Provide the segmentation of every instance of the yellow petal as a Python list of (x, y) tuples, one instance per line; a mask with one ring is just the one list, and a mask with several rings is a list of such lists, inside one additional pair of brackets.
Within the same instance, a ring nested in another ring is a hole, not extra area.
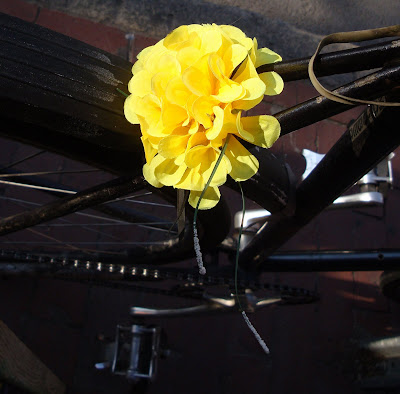
[[(225, 183), (227, 175), (231, 170), (230, 162), (226, 159), (221, 160), (218, 166), (215, 168), (216, 164), (220, 154), (220, 150), (209, 145), (207, 146), (197, 146), (191, 149), (186, 153), (185, 162), (188, 167), (199, 173), (202, 179), (201, 185), (206, 184), (211, 176), (214, 169), (216, 170), (210, 183), (210, 187), (219, 186)], [(188, 189), (193, 190), (193, 186)], [(195, 179), (198, 183), (199, 179)]]
[(185, 162), (189, 168), (195, 168), (202, 164), (208, 168), (210, 164), (215, 160), (215, 153), (214, 149), (208, 146), (200, 145), (192, 147), (186, 154)]
[(214, 160), (208, 164), (208, 169), (203, 162), (199, 169), (199, 173), (203, 178), (206, 184), (207, 183), (213, 171), (216, 170), (211, 181), (210, 184), (211, 187), (220, 186), (226, 182), (227, 174), (231, 171), (231, 167), (230, 163), (228, 159), (222, 159), (217, 167), (215, 168), (219, 155), (220, 155), (220, 150), (215, 151)]
[(158, 123), (154, 124), (149, 124), (147, 123), (145, 118), (141, 117), (139, 117), (141, 121), (140, 124), (142, 130), (146, 131), (147, 135), (148, 133), (149, 139), (153, 138), (158, 141), (163, 138), (167, 136), (169, 134), (169, 130), (165, 128), (161, 120)]
[(252, 108), (262, 101), (266, 88), (264, 83), (258, 76), (255, 78), (251, 78), (247, 80), (244, 80), (241, 84), (246, 91), (246, 95), (243, 98), (232, 103), (232, 107), (242, 110), (248, 110)]
[(169, 81), (167, 86), (165, 90), (165, 95), (167, 99), (170, 103), (178, 105), (184, 107), (186, 104), (191, 93), (187, 88), (183, 82), (181, 76), (176, 76)]
[(161, 121), (161, 112), (160, 101), (155, 95), (149, 94), (142, 98), (137, 98), (134, 109), (139, 120), (142, 130), (155, 137), (162, 137), (164, 133), (164, 128)]
[(224, 122), (224, 110), (218, 106), (214, 106), (213, 109), (213, 113), (215, 114), (215, 118), (211, 127), (206, 131), (206, 135), (207, 139), (211, 140), (214, 139), (221, 133)]
[(192, 66), (187, 68), (184, 72), (182, 76), (182, 80), (186, 87), (194, 94), (198, 96), (209, 96), (212, 92), (212, 85), (209, 77), (194, 66)]
[(237, 132), (237, 128), (236, 121), (237, 115), (231, 113), (232, 108), (231, 105), (228, 105), (223, 109), (217, 106), (213, 109), (215, 116), (214, 122), (212, 127), (206, 131), (206, 135), (209, 140), (216, 140), (218, 147), (222, 145), (222, 140), (225, 139), (228, 133), (233, 133)]
[(226, 71), (226, 75), (230, 77), (232, 73), (238, 65), (242, 63), (246, 57), (248, 53), (246, 49), (242, 45), (238, 44), (234, 44), (229, 47), (225, 53), (223, 59), (223, 63), (224, 61)]
[(132, 95), (130, 95), (125, 99), (124, 106), (124, 114), (126, 118), (130, 123), (134, 124), (138, 124), (141, 122), (140, 121), (137, 115), (137, 108), (136, 110), (137, 101), (141, 99), (136, 96)]
[(232, 166), (230, 161), (226, 155), (224, 153), (223, 159), (222, 157), (222, 162), (224, 162), (224, 165), (226, 169), (226, 173), (229, 174), (232, 170)]
[(242, 63), (232, 78), (234, 82), (240, 83), (251, 78), (257, 78), (258, 74), (251, 59), (250, 59), (248, 55), (247, 57)]
[[(245, 91), (241, 85), (231, 80), (227, 77), (227, 74), (224, 61), (216, 53), (212, 53), (209, 57), (208, 62), (209, 67), (211, 71), (218, 83), (216, 84), (217, 94), (212, 96), (219, 101), (225, 103), (229, 103), (235, 100), (237, 100), (244, 96)], [(228, 65), (230, 68), (232, 65)], [(244, 48), (239, 45), (239, 47)], [(228, 76), (231, 72), (230, 70)]]
[(195, 146), (202, 145), (207, 145), (210, 143), (209, 142), (204, 132), (199, 131), (194, 134), (190, 136), (188, 143), (188, 150)]
[(190, 94), (186, 102), (186, 103), (185, 107), (188, 112), (190, 116), (194, 121), (193, 106), (194, 102), (200, 97), (192, 93), (190, 93)]
[(154, 157), (150, 163), (146, 163), (143, 167), (143, 175), (146, 181), (151, 185), (157, 188), (159, 188), (163, 186), (163, 185), (155, 176), (154, 172), (155, 168), (155, 164), (157, 164), (158, 163), (154, 161), (158, 156), (158, 155)]
[(253, 100), (263, 96), (265, 91), (265, 85), (261, 79), (257, 77), (253, 78), (251, 78), (244, 81), (240, 84), (246, 89), (246, 94), (243, 98), (243, 100)]
[(165, 102), (162, 109), (162, 121), (165, 127), (169, 129), (174, 128), (179, 125), (180, 125), (187, 119), (188, 115), (186, 109), (180, 106), (172, 104)]
[(152, 124), (156, 123), (160, 120), (161, 112), (161, 104), (160, 100), (156, 96), (152, 94), (148, 94), (142, 98), (137, 98), (135, 101), (132, 97), (132, 102), (127, 103), (132, 106), (137, 114), (137, 115), (141, 116), (146, 117), (148, 122)]
[(161, 51), (165, 50), (163, 48), (163, 40), (162, 40), (153, 45), (145, 48), (137, 55), (137, 59), (143, 62), (145, 62), (151, 55), (152, 54), (161, 50)]
[(139, 72), (144, 69), (144, 62), (140, 60), (137, 60), (132, 67), (132, 74), (135, 75)]
[(154, 148), (148, 138), (146, 138), (142, 136), (141, 139), (142, 143), (144, 148), (146, 161), (147, 163), (151, 162), (151, 161), (157, 153), (157, 149)]
[(174, 159), (174, 161), (175, 165), (179, 166), (184, 165), (185, 157), (185, 153), (183, 153), (181, 154)]
[(134, 75), (145, 67), (145, 63), (149, 56), (158, 51), (163, 46), (161, 41), (156, 44), (145, 48), (137, 55), (137, 59), (138, 59), (132, 67), (132, 74)]
[(204, 188), (206, 183), (203, 178), (199, 173), (197, 169), (194, 169), (188, 168), (185, 172), (180, 181), (175, 186), (176, 188), (188, 190), (202, 191)]
[(256, 53), (258, 49), (258, 43), (256, 38), (254, 36), (253, 41), (253, 46), (250, 51), (250, 58), (253, 64), (257, 63), (256, 62)]
[(169, 51), (164, 47), (164, 51), (160, 50), (160, 51), (153, 54), (146, 60), (145, 67), (149, 72), (153, 75), (159, 72), (166, 71), (174, 72), (175, 74), (179, 74), (181, 71), (181, 67), (176, 57), (176, 53)]
[(215, 53), (211, 53), (208, 59), (208, 67), (209, 65), (211, 71), (215, 77), (217, 79), (220, 81), (224, 81), (225, 71), (225, 65), (223, 61), (220, 56), (219, 56)]
[(264, 72), (266, 73), (261, 73), (259, 76), (266, 86), (266, 89), (265, 94), (271, 96), (279, 94), (283, 91), (284, 85), (284, 83), (280, 75), (275, 72)]
[(183, 48), (177, 53), (177, 59), (181, 65), (181, 69), (184, 70), (190, 66), (191, 66), (197, 62), (201, 57), (202, 56), (202, 52), (197, 48), (190, 46)]
[(163, 45), (159, 45), (157, 46), (153, 46), (151, 51), (148, 53), (146, 53), (145, 60), (141, 58), (140, 59), (143, 63), (143, 67), (149, 72), (154, 75), (156, 72), (163, 71), (159, 67), (161, 57), (166, 54), (168, 55), (167, 50)]
[(231, 136), (229, 140), (225, 154), (229, 160), (232, 167), (231, 171), (229, 174), (234, 180), (239, 181), (244, 181), (250, 178), (257, 173), (259, 165), (258, 161), (235, 137)]
[(175, 158), (185, 152), (190, 135), (171, 135), (164, 138), (160, 141), (158, 150), (161, 155), (166, 158)]
[(189, 128), (188, 134), (189, 133), (191, 135), (197, 133), (197, 132), (199, 129), (199, 123), (195, 120), (194, 120), (190, 123)]
[[(210, 209), (216, 206), (219, 201), (220, 197), (220, 192), (218, 187), (208, 187), (202, 198), (200, 202), (199, 209), (203, 210)], [(194, 208), (196, 208), (199, 199), (202, 192), (200, 191), (191, 191), (189, 197), (188, 201), (190, 205)]]
[(146, 70), (143, 69), (136, 74), (132, 77), (128, 84), (128, 88), (129, 92), (139, 97), (143, 97), (148, 94), (151, 93), (151, 79), (152, 75)]
[(178, 74), (181, 72), (181, 68), (179, 63), (177, 59), (176, 60), (176, 55), (175, 53), (167, 52), (160, 57), (158, 63), (156, 67), (157, 72), (164, 71), (175, 72), (173, 73)]
[(282, 59), (280, 55), (267, 48), (261, 48), (256, 51), (256, 59), (255, 66), (256, 68), (260, 66), (265, 64), (269, 64), (277, 62), (282, 61)]
[(176, 72), (172, 69), (173, 70), (162, 71), (155, 74), (153, 76), (151, 79), (151, 89), (152, 91), (157, 97), (162, 98), (165, 96), (167, 88), (168, 85), (171, 80), (175, 79), (175, 77), (179, 78), (180, 77), (176, 75)]
[(185, 41), (188, 40), (189, 36), (189, 32), (188, 27), (187, 25), (182, 25), (174, 30), (164, 38), (164, 46), (169, 49), (174, 49), (176, 46)]
[(202, 53), (207, 54), (215, 52), (219, 52), (218, 51), (222, 44), (222, 37), (220, 32), (216, 29), (212, 29), (207, 31), (202, 34), (201, 35), (201, 49)]
[(181, 166), (176, 165), (173, 159), (164, 158), (160, 155), (157, 155), (152, 162), (158, 158), (159, 158), (154, 166), (154, 174), (157, 180), (164, 185), (169, 186), (173, 186), (178, 183), (181, 179), (186, 169), (186, 165), (179, 165)]
[(174, 51), (179, 51), (186, 48), (190, 47), (199, 49), (201, 45), (201, 39), (197, 33), (192, 31), (188, 26), (183, 25), (177, 28), (164, 39), (164, 46), (168, 49)]
[(218, 104), (217, 100), (211, 97), (202, 96), (194, 101), (192, 108), (192, 112), (194, 117), (196, 121), (203, 125), (205, 129), (211, 128), (213, 124), (214, 114), (213, 109), (216, 104)]
[(244, 117), (240, 119), (238, 117), (238, 131), (240, 136), (244, 139), (258, 146), (265, 148), (270, 148), (273, 144), (279, 137), (281, 128), (279, 122), (275, 117), (267, 115)]
[(144, 137), (148, 139), (149, 142), (154, 149), (158, 150), (158, 145), (161, 139), (165, 137), (166, 136), (161, 137), (157, 137), (150, 135), (147, 133), (142, 129), (142, 133)]
[(247, 51), (250, 51), (253, 45), (253, 41), (245, 35), (245, 33), (238, 28), (234, 26), (228, 25), (220, 25), (221, 29), (235, 42), (240, 44), (245, 47)]
[(222, 40), (222, 44), (217, 53), (217, 54), (223, 58), (228, 49), (233, 45), (237, 45), (234, 42), (228, 35), (225, 31), (223, 31), (219, 25), (213, 25), (221, 34)]
[(241, 85), (233, 82), (234, 83), (223, 85), (219, 90), (217, 95), (213, 95), (212, 97), (219, 101), (223, 103), (230, 103), (234, 101), (239, 100), (245, 96), (246, 92), (245, 88)]

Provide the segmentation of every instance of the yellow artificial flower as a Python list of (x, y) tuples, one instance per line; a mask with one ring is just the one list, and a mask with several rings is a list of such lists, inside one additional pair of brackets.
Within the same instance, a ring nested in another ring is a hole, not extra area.
[(156, 44), (141, 51), (132, 69), (133, 76), (128, 85), (130, 94), (125, 101), (124, 110), (127, 120), (134, 124), (140, 124), (146, 160), (143, 170), (144, 178), (155, 187), (169, 186), (190, 191), (189, 204), (195, 207), (217, 161), (228, 135), (230, 135), (225, 153), (207, 190), (200, 203), (199, 209), (210, 209), (218, 203), (220, 196), (218, 187), (224, 184), (228, 175), (237, 181), (247, 180), (258, 171), (258, 160), (240, 143), (241, 139), (261, 147), (270, 148), (280, 135), (280, 126), (275, 117), (266, 115), (242, 117), (243, 112), (252, 108), (262, 101), (264, 95), (277, 95), (283, 90), (283, 79), (275, 72), (257, 73), (256, 68), (262, 65), (281, 61), (281, 56), (266, 48), (258, 49), (257, 40), (248, 38), (241, 30), (233, 26), (207, 25), (182, 25)]

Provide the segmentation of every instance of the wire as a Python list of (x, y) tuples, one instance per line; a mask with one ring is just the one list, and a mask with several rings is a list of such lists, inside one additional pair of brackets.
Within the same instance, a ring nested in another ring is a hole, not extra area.
[(199, 241), (197, 229), (197, 217), (200, 204), (201, 201), (215, 174), (220, 163), (224, 155), (230, 138), (230, 134), (228, 134), (223, 147), (211, 174), (200, 196), (195, 209), (193, 220), (194, 245), (195, 252), (200, 274), (204, 275), (206, 272), (202, 258), (202, 255)]
[(236, 252), (235, 265), (235, 290), (237, 302), (239, 307), (239, 311), (240, 311), (243, 317), (246, 324), (253, 334), (263, 350), (267, 354), (271, 353), (268, 347), (248, 317), (241, 304), (239, 295), (238, 294), (238, 271), (240, 248), (240, 243), (243, 230), (244, 219), (245, 211), (245, 200), (243, 190), (240, 182), (237, 182), (239, 186), (241, 192), (242, 202), (242, 214), (241, 225), (239, 231), (237, 246)]

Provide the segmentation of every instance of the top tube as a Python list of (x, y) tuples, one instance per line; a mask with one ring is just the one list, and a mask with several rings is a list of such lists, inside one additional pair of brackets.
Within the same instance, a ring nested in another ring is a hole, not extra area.
[[(315, 63), (315, 72), (316, 76), (326, 76), (380, 68), (394, 60), (400, 58), (400, 40), (399, 38), (385, 42), (356, 48), (347, 50), (337, 51), (319, 55)], [(308, 79), (308, 71), (307, 69), (310, 58), (300, 58), (261, 66), (256, 69), (258, 73), (273, 71), (277, 72), (283, 79), (286, 82), (304, 79)]]

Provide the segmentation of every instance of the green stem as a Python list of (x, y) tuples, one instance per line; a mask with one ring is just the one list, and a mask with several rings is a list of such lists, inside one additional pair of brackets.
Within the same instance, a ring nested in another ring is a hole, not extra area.
[(242, 216), (241, 223), (239, 231), (237, 245), (235, 263), (235, 291), (237, 300), (239, 307), (239, 311), (242, 313), (243, 309), (240, 302), (240, 298), (238, 294), (238, 269), (239, 261), (240, 249), (240, 245), (243, 229), (244, 218), (245, 212), (245, 200), (243, 190), (241, 184), (241, 182), (237, 182), (239, 186), (241, 192), (242, 204)]
[(238, 270), (240, 250), (240, 243), (243, 230), (244, 217), (245, 213), (245, 200), (243, 190), (240, 182), (238, 182), (239, 187), (241, 192), (242, 202), (242, 216), (241, 225), (239, 230), (237, 246), (235, 264), (235, 290), (237, 302), (239, 307), (239, 311), (240, 311), (243, 317), (245, 322), (255, 337), (261, 347), (266, 354), (271, 353), (268, 347), (253, 325), (243, 309), (240, 300), (238, 293)]
[(121, 94), (126, 97), (130, 96), (121, 90), (122, 89), (117, 88), (115, 89)]
[(214, 176), (221, 161), (226, 151), (230, 136), (230, 134), (228, 134), (222, 149), (216, 163), (210, 176), (200, 196), (195, 209), (193, 220), (194, 244), (196, 256), (200, 271), (200, 274), (205, 274), (206, 271), (203, 265), (202, 257), (198, 238), (197, 233), (197, 217), (200, 204), (201, 201)]

